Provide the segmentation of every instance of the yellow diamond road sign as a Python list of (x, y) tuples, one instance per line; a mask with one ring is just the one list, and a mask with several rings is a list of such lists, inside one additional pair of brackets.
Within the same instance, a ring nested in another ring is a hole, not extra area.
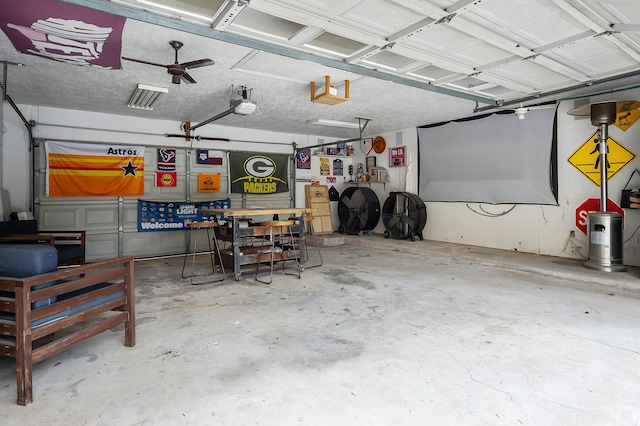
[(631, 109), (633, 110), (618, 113), (616, 118), (615, 125), (618, 128), (625, 131), (631, 127), (634, 123), (640, 119), (640, 110), (636, 109)]
[[(584, 142), (568, 159), (569, 163), (575, 167), (596, 185), (600, 187), (600, 160), (598, 132), (596, 131), (591, 137)], [(635, 154), (611, 137), (608, 137), (607, 142), (608, 149), (607, 162), (607, 179), (610, 179), (629, 162), (635, 158)]]

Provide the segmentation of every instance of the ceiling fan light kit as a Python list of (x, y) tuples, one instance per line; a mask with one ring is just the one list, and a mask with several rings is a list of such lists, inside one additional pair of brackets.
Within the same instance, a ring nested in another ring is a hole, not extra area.
[(153, 106), (163, 94), (168, 93), (168, 89), (163, 87), (158, 87), (139, 83), (130, 98), (127, 106), (131, 108), (150, 110), (153, 110)]

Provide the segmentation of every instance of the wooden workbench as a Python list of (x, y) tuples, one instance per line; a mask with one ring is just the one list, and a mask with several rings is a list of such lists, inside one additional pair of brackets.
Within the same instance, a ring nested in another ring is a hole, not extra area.
[[(300, 254), (304, 253), (306, 241), (304, 223), (301, 219), (307, 214), (315, 213), (318, 209), (310, 208), (230, 208), (226, 209), (214, 208), (199, 209), (202, 214), (223, 216), (227, 218), (227, 226), (218, 226), (219, 238), (223, 241), (232, 242), (232, 248), (228, 250), (221, 250), (225, 267), (232, 267), (236, 281), (240, 281), (242, 274), (241, 266), (270, 261), (271, 254), (265, 253), (258, 253), (258, 248), (245, 244), (252, 236), (261, 236), (269, 232), (268, 227), (260, 226), (241, 226), (241, 217), (272, 215), (274, 220), (286, 220), (291, 214), (300, 218), (293, 227), (292, 231), (299, 234), (300, 243), (297, 252), (287, 251), (283, 253), (284, 258), (297, 256), (303, 269), (305, 257)], [(281, 214), (287, 214), (287, 218), (278, 219)]]

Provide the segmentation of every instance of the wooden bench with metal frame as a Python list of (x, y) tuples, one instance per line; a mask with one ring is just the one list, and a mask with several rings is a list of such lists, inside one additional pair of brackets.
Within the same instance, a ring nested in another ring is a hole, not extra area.
[(0, 277), (0, 355), (16, 358), (17, 394), (17, 404), (24, 405), (33, 402), (32, 377), (33, 365), (63, 351), (73, 345), (124, 323), (125, 347), (135, 346), (134, 265), (134, 257), (126, 256), (118, 258), (21, 278)]

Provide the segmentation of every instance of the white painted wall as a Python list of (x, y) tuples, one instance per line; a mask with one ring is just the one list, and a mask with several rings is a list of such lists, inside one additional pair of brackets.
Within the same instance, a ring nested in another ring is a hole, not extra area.
[[(587, 253), (587, 238), (575, 226), (576, 208), (588, 198), (599, 198), (601, 190), (566, 161), (596, 130), (587, 119), (576, 119), (566, 113), (575, 106), (574, 100), (561, 101), (558, 111), (558, 156), (559, 206), (519, 205), (504, 215), (489, 217), (477, 213), (487, 212), (498, 215), (511, 209), (512, 205), (486, 205), (459, 203), (427, 203), (428, 220), (423, 235), (428, 239), (564, 257), (579, 258)], [(185, 141), (164, 138), (164, 133), (179, 133), (179, 123), (30, 106), (19, 106), (27, 118), (38, 122), (35, 132), (36, 137), (87, 141), (120, 142), (130, 144), (167, 145), (169, 141), (176, 146), (187, 146)], [(9, 105), (4, 105), (4, 121), (7, 131), (2, 142), (2, 176), (4, 187), (11, 191), (12, 210), (26, 209), (28, 205), (29, 159), (26, 130)], [(407, 167), (389, 168), (389, 146), (405, 145), (414, 165), (411, 177), (413, 192), (417, 192), (417, 131), (412, 128), (381, 134), (387, 142), (387, 150), (377, 156), (377, 166), (387, 167), (392, 181), (386, 185), (372, 184), (382, 206), (390, 191), (404, 191)], [(267, 132), (218, 126), (213, 123), (203, 128), (199, 134), (262, 142), (295, 143), (299, 146), (308, 146), (323, 142), (332, 142), (331, 138)], [(627, 265), (640, 266), (640, 210), (626, 210), (624, 236), (624, 260)], [(193, 147), (291, 153), (291, 146), (233, 142), (231, 148), (228, 143), (202, 141)], [(640, 154), (640, 122), (624, 132), (611, 125), (608, 134), (636, 154)], [(620, 192), (634, 168), (640, 169), (640, 157), (633, 160), (609, 181), (609, 197), (617, 204), (620, 200)], [(591, 97), (590, 102), (617, 99), (640, 99), (640, 90), (634, 90)], [(349, 164), (365, 163), (365, 156), (354, 142), (356, 156), (344, 161), (345, 175)], [(297, 170), (298, 176), (319, 177), (318, 157), (314, 157), (311, 171)], [(297, 206), (304, 205), (304, 183), (297, 183), (296, 188)], [(575, 232), (575, 243), (582, 248), (576, 251), (568, 241), (571, 231)], [(336, 212), (338, 202), (332, 202), (334, 226), (340, 225)], [(373, 232), (382, 233), (385, 226), (380, 222)], [(346, 186), (338, 180), (336, 187), (341, 193)]]
[[(588, 254), (587, 239), (576, 227), (576, 208), (589, 198), (600, 198), (600, 189), (568, 162), (568, 158), (597, 130), (588, 119), (576, 119), (566, 113), (576, 105), (571, 100), (561, 102), (558, 111), (558, 168), (559, 194), (559, 206), (519, 205), (509, 213), (499, 217), (487, 217), (474, 213), (470, 208), (480, 211), (480, 206), (490, 213), (500, 213), (509, 209), (511, 205), (485, 205), (458, 203), (427, 203), (428, 219), (424, 238), (436, 240), (564, 257), (579, 258)], [(640, 223), (640, 210), (626, 209), (623, 235), (624, 245), (624, 264), (640, 266), (640, 246), (638, 230)], [(609, 126), (609, 136), (619, 142), (637, 155), (640, 155), (640, 122), (624, 132), (614, 126)], [(636, 158), (613, 176), (608, 185), (610, 199), (619, 204), (621, 191), (634, 168), (640, 169), (640, 157)], [(640, 99), (640, 90), (635, 90), (591, 97), (590, 102), (609, 100)], [(575, 241), (582, 249), (572, 250), (572, 244), (567, 244), (571, 231), (575, 231)], [(640, 186), (636, 179), (636, 186)]]

